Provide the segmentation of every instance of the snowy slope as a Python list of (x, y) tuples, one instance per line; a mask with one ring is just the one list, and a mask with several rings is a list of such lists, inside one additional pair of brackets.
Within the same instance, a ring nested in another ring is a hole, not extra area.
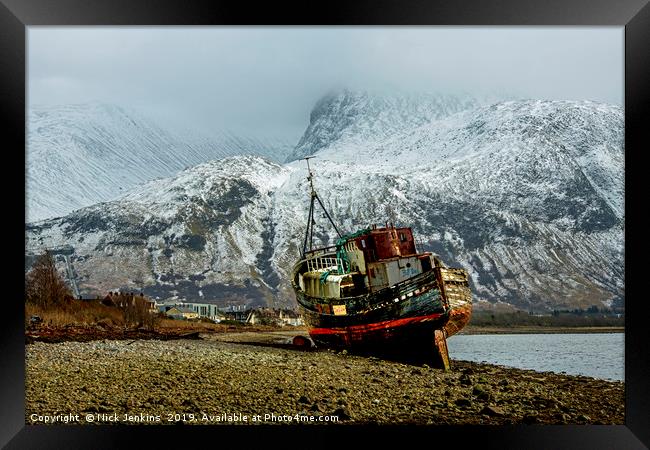
[(309, 126), (293, 152), (287, 159), (288, 162), (312, 155), (334, 144), (341, 146), (367, 148), (392, 136), (436, 119), (440, 119), (461, 111), (477, 106), (478, 102), (475, 98), (467, 97), (448, 96), (437, 94), (382, 94), (343, 90), (332, 92), (320, 99), (311, 112)]
[(29, 113), (27, 128), (27, 215), (29, 221), (64, 215), (75, 209), (115, 198), (137, 184), (159, 177), (167, 177), (185, 168), (207, 161), (237, 154), (256, 154), (279, 160), (283, 160), (292, 146), (275, 138), (267, 142), (236, 136), (227, 132), (217, 132), (212, 136), (190, 131), (172, 131), (163, 128), (134, 112), (112, 105), (95, 102), (77, 105), (32, 107)]
[[(322, 141), (312, 161), (317, 189), (341, 229), (349, 233), (372, 223), (390, 222), (413, 227), (421, 248), (436, 252), (448, 263), (469, 269), (476, 301), (506, 302), (524, 309), (546, 310), (561, 307), (621, 304), (624, 297), (623, 113), (620, 107), (589, 102), (512, 101), (462, 110), (425, 121), (407, 120), (399, 131), (361, 145), (364, 139), (330, 129), (332, 140)], [(287, 277), (302, 241), (309, 200), (304, 160), (282, 165), (257, 157), (234, 157), (188, 169), (175, 177), (151, 182), (114, 201), (81, 210), (60, 219), (32, 224), (28, 227), (28, 253), (35, 254), (45, 246), (69, 253), (82, 291), (91, 292), (118, 288), (139, 289), (162, 298), (177, 295), (185, 298), (254, 304), (295, 304)], [(384, 113), (374, 111), (355, 125), (364, 136)], [(349, 125), (335, 109), (327, 123), (347, 129)], [(323, 241), (334, 238), (333, 230), (325, 229), (326, 221), (317, 215)], [(325, 135), (310, 125), (300, 142), (316, 142), (310, 134)], [(377, 108), (393, 108), (390, 104), (379, 102)]]

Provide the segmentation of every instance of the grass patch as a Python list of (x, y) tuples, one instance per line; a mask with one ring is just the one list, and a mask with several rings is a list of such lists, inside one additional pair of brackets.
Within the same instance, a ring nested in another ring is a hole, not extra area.
[[(65, 328), (66, 326), (112, 328), (124, 328), (124, 316), (122, 310), (117, 307), (104, 305), (99, 302), (73, 300), (73, 301), (55, 306), (44, 307), (27, 303), (25, 307), (25, 329), (30, 328), (30, 318), (35, 315), (42, 319), (41, 325), (57, 328)], [(204, 320), (175, 320), (160, 314), (155, 324), (154, 331), (165, 332), (187, 333), (191, 332), (214, 333), (246, 331), (272, 331), (292, 329), (303, 329), (303, 327), (281, 327), (257, 324), (253, 325), (231, 320), (227, 320), (220, 323), (215, 323)]]
[(62, 327), (68, 325), (96, 325), (123, 326), (123, 317), (122, 313), (118, 308), (106, 306), (98, 302), (73, 301), (55, 306), (44, 307), (37, 305), (26, 303), (25, 308), (25, 324), (27, 328), (30, 323), (30, 317), (35, 315), (40, 317), (45, 325), (56, 327)]

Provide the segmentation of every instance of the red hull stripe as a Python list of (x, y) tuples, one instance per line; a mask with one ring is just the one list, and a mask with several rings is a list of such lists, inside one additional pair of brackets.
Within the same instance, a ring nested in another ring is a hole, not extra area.
[(368, 324), (351, 326), (343, 328), (315, 328), (309, 331), (310, 334), (320, 335), (337, 334), (352, 332), (369, 332), (389, 328), (395, 328), (415, 323), (437, 319), (441, 317), (442, 313), (434, 313), (436, 314), (406, 318), (390, 320)]

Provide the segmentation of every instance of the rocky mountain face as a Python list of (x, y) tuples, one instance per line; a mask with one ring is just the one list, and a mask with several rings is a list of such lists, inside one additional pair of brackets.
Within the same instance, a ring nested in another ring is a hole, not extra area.
[[(506, 303), (526, 310), (547, 311), (552, 309), (610, 305), (622, 306), (624, 295), (624, 188), (623, 113), (620, 107), (590, 102), (546, 101), (514, 101), (446, 110), (438, 115), (397, 113), (392, 102), (368, 100), (360, 111), (357, 93), (328, 96), (316, 105), (310, 125), (290, 159), (312, 153), (316, 188), (341, 230), (351, 233), (374, 222), (413, 227), (420, 249), (437, 252), (448, 265), (469, 269), (475, 301), (487, 304)], [(287, 278), (301, 247), (309, 203), (305, 161), (296, 160), (282, 165), (260, 157), (238, 156), (189, 168), (176, 176), (147, 183), (116, 200), (87, 207), (61, 218), (33, 223), (27, 225), (27, 254), (34, 255), (46, 247), (67, 255), (60, 264), (73, 273), (81, 292), (103, 292), (113, 289), (142, 290), (149, 295), (230, 304), (290, 306), (296, 303)], [(323, 217), (318, 239), (332, 242), (334, 234)], [(404, 119), (385, 128), (377, 124), (378, 118), (397, 115)], [(427, 100), (421, 110), (434, 109)], [(375, 135), (378, 127), (389, 131)]]
[(213, 136), (187, 130), (171, 131), (136, 113), (114, 105), (95, 102), (86, 104), (55, 106), (37, 106), (30, 108), (27, 127), (28, 141), (26, 157), (27, 163), (27, 222), (65, 215), (76, 209), (116, 198), (139, 184), (153, 179), (171, 176), (183, 169), (208, 161), (238, 154), (255, 154), (280, 161), (285, 159), (294, 146), (277, 138), (262, 140), (237, 136), (226, 131), (215, 131)]

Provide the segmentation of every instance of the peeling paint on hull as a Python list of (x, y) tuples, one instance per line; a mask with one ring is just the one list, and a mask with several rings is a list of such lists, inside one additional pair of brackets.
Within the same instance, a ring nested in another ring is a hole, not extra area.
[(341, 328), (311, 328), (309, 334), (316, 344), (328, 347), (343, 347), (361, 349), (371, 349), (375, 347), (384, 347), (393, 345), (399, 347), (413, 341), (419, 337), (424, 340), (431, 340), (435, 329), (440, 329), (449, 317), (445, 314), (436, 314), (398, 319)]

